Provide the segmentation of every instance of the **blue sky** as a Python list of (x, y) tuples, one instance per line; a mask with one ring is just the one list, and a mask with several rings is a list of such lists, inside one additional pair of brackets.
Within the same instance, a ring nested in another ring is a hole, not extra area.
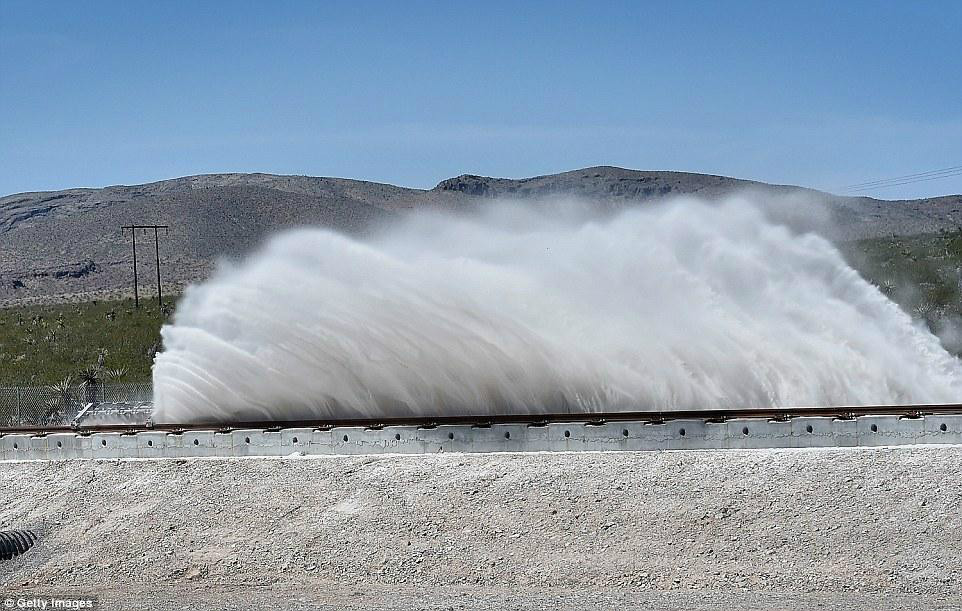
[[(962, 165), (962, 3), (812, 2), (525, 2), (48, 2), (0, 0), (0, 193), (144, 182), (204, 172), (247, 171), (351, 177), (424, 188), (460, 173), (521, 177), (597, 165), (704, 172), (829, 189), (860, 182)], [(890, 199), (962, 192), (962, 176), (867, 192)]]

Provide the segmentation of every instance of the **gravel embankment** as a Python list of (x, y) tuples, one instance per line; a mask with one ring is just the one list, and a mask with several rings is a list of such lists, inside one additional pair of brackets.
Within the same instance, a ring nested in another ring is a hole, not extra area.
[(134, 592), (148, 591), (151, 608), (262, 608), (293, 598), (292, 609), (326, 604), (329, 608), (613, 608), (809, 608), (819, 604), (849, 608), (962, 608), (962, 447), (913, 447), (893, 449), (774, 450), (623, 453), (440, 455), (266, 459), (217, 459), (0, 463), (0, 529), (35, 527), (43, 531), (40, 543), (22, 557), (0, 564), (0, 583), (4, 590), (93, 592), (118, 608)]

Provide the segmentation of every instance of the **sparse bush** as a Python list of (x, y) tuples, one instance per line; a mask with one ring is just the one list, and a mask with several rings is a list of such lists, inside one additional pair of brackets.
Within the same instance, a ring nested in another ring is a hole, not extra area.
[(924, 319), (933, 309), (933, 304), (927, 301), (923, 300), (914, 306), (913, 310), (919, 317)]
[(75, 410), (75, 404), (73, 379), (70, 375), (60, 381), (54, 384), (46, 386), (46, 390), (53, 395), (46, 401), (47, 412), (42, 416), (41, 420), (46, 422), (63, 421), (67, 419), (68, 414), (72, 414)]

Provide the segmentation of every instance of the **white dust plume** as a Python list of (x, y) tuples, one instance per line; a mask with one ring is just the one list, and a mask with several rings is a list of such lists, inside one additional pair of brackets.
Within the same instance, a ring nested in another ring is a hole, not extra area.
[(159, 421), (223, 421), (618, 410), (653, 410), (946, 402), (962, 400), (962, 366), (934, 337), (849, 267), (830, 242), (771, 221), (754, 205), (739, 199), (709, 205), (690, 198), (598, 216), (587, 205), (525, 205), (508, 201), (472, 215), (417, 214), (372, 238), (360, 241), (320, 228), (282, 233), (242, 264), (224, 265), (208, 282), (189, 288), (162, 336), (165, 348), (154, 364), (155, 418)]

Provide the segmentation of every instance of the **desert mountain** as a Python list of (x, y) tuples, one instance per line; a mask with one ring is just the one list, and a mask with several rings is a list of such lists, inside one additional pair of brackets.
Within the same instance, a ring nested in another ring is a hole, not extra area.
[[(40, 300), (117, 296), (131, 291), (131, 237), (119, 228), (129, 224), (168, 224), (171, 231), (160, 240), (164, 282), (170, 291), (206, 276), (218, 258), (242, 255), (278, 229), (314, 224), (358, 235), (413, 208), (469, 209), (487, 200), (502, 198), (536, 200), (555, 196), (576, 197), (611, 208), (644, 204), (686, 194), (713, 200), (746, 190), (761, 198), (786, 198), (791, 206), (823, 205), (831, 212), (833, 240), (933, 232), (962, 225), (962, 196), (888, 202), (864, 197), (838, 197), (799, 187), (774, 185), (719, 176), (678, 172), (639, 171), (610, 167), (596, 167), (520, 180), (464, 175), (442, 181), (433, 189), (423, 190), (349, 179), (259, 174), (211, 174), (186, 177), (139, 185), (16, 194), (0, 198), (0, 303), (24, 303)], [(148, 294), (154, 281), (153, 236), (138, 235), (138, 266)]]

